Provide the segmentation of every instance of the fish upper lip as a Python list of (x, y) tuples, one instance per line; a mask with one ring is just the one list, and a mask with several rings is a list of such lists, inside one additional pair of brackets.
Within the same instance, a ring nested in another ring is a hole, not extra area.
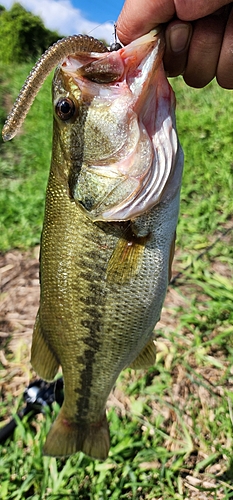
[(152, 30), (148, 33), (134, 40), (129, 44), (121, 48), (118, 52), (124, 51), (129, 52), (133, 49), (133, 51), (138, 47), (142, 47), (143, 45), (147, 45), (155, 41), (155, 37), (162, 32), (162, 28), (163, 27), (159, 26), (158, 27)]
[[(119, 157), (118, 166), (116, 159), (109, 156), (102, 164), (98, 164), (98, 158), (88, 157), (81, 176), (74, 190), (74, 200), (84, 205), (89, 217), (95, 221), (110, 221), (134, 219), (152, 208), (161, 201), (167, 181), (177, 162), (178, 156), (178, 142), (172, 108), (173, 104), (172, 92), (166, 79), (162, 65), (164, 43), (163, 34), (158, 36), (158, 30), (154, 30), (148, 34), (143, 36), (117, 51), (96, 54), (92, 52), (83, 56), (73, 55), (62, 63), (61, 68), (65, 80), (72, 78), (75, 84), (81, 90), (81, 98), (89, 105), (93, 101), (97, 108), (110, 105), (113, 113), (121, 113), (123, 106), (128, 117), (130, 111), (134, 114), (139, 130), (145, 129), (152, 148), (148, 147), (140, 153), (141, 166), (137, 172), (137, 159), (131, 164), (126, 141), (124, 145), (125, 151), (125, 160), (133, 167), (128, 171), (122, 170), (123, 155)], [(90, 196), (91, 185), (88, 184), (90, 177), (86, 177), (86, 173), (99, 176), (101, 186), (101, 178), (105, 177), (102, 172), (106, 168), (106, 178), (110, 169), (112, 182), (107, 186), (103, 181), (103, 194), (96, 196), (95, 202), (90, 209), (84, 204), (86, 193)], [(93, 69), (94, 79), (98, 74), (98, 68), (102, 73), (106, 69), (109, 75), (113, 74), (113, 81), (99, 83), (91, 78)], [(138, 140), (132, 153), (137, 156)], [(123, 195), (121, 198), (121, 187), (124, 183)], [(117, 152), (114, 150), (114, 158)]]
[[(157, 36), (162, 29), (159, 27), (147, 34), (135, 40), (128, 45), (116, 51), (111, 52), (99, 53), (94, 52), (73, 54), (66, 58), (61, 65), (64, 75), (71, 76), (84, 88), (86, 79), (94, 83), (100, 83), (110, 85), (118, 85), (122, 82), (126, 82), (131, 88), (131, 83), (140, 76), (142, 67), (144, 70), (144, 60), (151, 54), (152, 50), (151, 44), (157, 45)], [(99, 72), (100, 82), (96, 79), (95, 74)], [(98, 92), (97, 88), (94, 88), (94, 93)], [(101, 82), (101, 75), (105, 75), (102, 80)], [(152, 54), (151, 59), (156, 59)]]

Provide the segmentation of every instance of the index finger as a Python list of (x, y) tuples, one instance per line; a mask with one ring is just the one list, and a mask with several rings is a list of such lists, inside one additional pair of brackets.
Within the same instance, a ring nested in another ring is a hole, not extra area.
[(148, 32), (158, 24), (167, 22), (172, 19), (176, 15), (180, 20), (187, 21), (192, 21), (207, 16), (225, 5), (231, 3), (230, 0), (145, 0), (126, 0), (117, 22), (117, 33), (122, 43), (126, 44)]

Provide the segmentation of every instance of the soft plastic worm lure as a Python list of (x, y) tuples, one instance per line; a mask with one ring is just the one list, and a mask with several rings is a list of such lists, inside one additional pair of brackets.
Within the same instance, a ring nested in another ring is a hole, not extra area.
[(60, 40), (50, 47), (41, 57), (35, 65), (30, 73), (23, 86), (7, 119), (3, 128), (2, 135), (4, 141), (10, 140), (16, 135), (24, 120), (36, 96), (47, 76), (49, 75), (53, 68), (63, 61), (67, 56), (79, 52), (92, 52), (94, 43), (95, 52), (107, 52), (108, 50), (104, 43), (86, 35), (75, 35)]

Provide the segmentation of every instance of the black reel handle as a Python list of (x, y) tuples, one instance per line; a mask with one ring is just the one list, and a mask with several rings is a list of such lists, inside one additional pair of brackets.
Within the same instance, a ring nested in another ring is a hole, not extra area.
[[(54, 382), (48, 383), (41, 379), (35, 381), (29, 384), (27, 388), (24, 392), (24, 400), (26, 404), (25, 408), (17, 413), (20, 420), (25, 416), (31, 412), (31, 418), (35, 415), (41, 412), (43, 413), (45, 406), (51, 406), (54, 401), (55, 401), (61, 406), (64, 398), (63, 393), (63, 378), (61, 377)], [(3, 444), (13, 433), (17, 425), (17, 419), (13, 418), (4, 426), (0, 430), (0, 444)]]

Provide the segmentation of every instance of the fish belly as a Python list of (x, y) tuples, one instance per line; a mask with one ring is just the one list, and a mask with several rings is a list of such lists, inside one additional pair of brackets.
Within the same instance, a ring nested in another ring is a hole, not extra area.
[[(143, 367), (146, 363), (142, 354), (144, 350), (149, 350), (155, 324), (159, 319), (169, 278), (169, 265), (177, 221), (179, 201), (178, 193), (172, 199), (156, 206), (147, 214), (140, 217), (133, 222), (133, 231), (138, 239), (131, 244), (105, 223), (103, 225), (94, 223), (85, 216), (83, 210), (70, 200), (63, 185), (57, 181), (55, 176), (51, 172), (47, 192), (45, 215), (41, 246), (41, 290), (40, 305), (34, 330), (32, 350), (32, 365), (39, 375), (48, 380), (53, 379), (60, 364), (64, 375), (64, 402), (60, 412), (48, 435), (44, 450), (46, 454), (56, 456), (65, 456), (80, 450), (93, 457), (102, 459), (106, 458), (109, 448), (109, 434), (105, 411), (106, 400), (121, 370), (127, 366)], [(116, 251), (122, 241), (128, 247), (122, 252)]]

